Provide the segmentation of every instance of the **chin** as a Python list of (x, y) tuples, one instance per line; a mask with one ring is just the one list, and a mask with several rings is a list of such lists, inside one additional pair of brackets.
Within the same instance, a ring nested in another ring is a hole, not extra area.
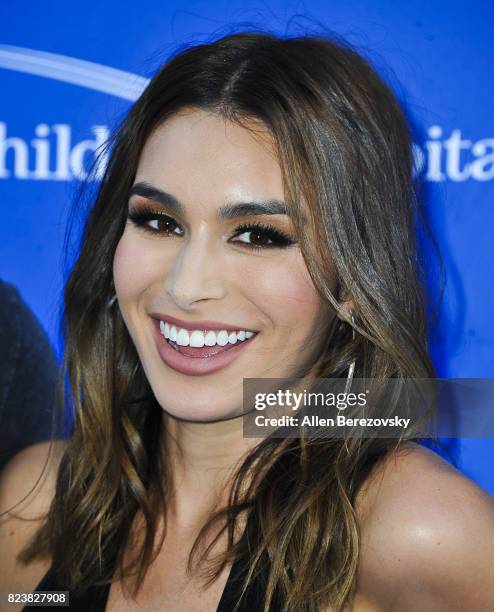
[(176, 396), (172, 397), (168, 393), (165, 395), (155, 394), (156, 399), (166, 414), (176, 419), (189, 422), (206, 423), (228, 420), (241, 415), (242, 411), (241, 405), (236, 409), (232, 409), (230, 404), (227, 406), (218, 406), (217, 398), (206, 402), (204, 400), (195, 402), (191, 400), (189, 392), (189, 398), (181, 401)]

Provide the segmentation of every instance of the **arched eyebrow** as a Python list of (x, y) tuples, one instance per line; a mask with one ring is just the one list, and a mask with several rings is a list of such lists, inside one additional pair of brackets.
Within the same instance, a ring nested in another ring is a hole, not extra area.
[[(226, 220), (244, 216), (273, 215), (288, 215), (288, 209), (284, 202), (274, 199), (254, 201), (245, 202), (229, 203), (221, 207), (217, 211), (217, 217), (221, 220)], [(129, 198), (133, 195), (137, 195), (154, 201), (164, 205), (175, 214), (180, 215), (185, 215), (185, 209), (182, 203), (174, 196), (145, 182), (140, 182), (133, 185), (129, 194)]]

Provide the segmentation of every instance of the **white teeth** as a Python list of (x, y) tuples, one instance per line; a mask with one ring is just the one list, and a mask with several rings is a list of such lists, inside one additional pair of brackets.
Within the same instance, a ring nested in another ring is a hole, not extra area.
[(205, 337), (205, 345), (208, 346), (214, 346), (216, 343), (216, 333), (213, 331), (208, 331)]
[(228, 344), (236, 344), (238, 340), (241, 342), (254, 336), (255, 332), (242, 330), (236, 331), (228, 331), (224, 330), (218, 331), (211, 330), (207, 331), (199, 330), (188, 330), (184, 328), (180, 328), (160, 320), (159, 325), (162, 335), (166, 338), (180, 346), (189, 346), (199, 348), (206, 346), (210, 347), (215, 345), (224, 346)]
[(189, 344), (189, 333), (186, 329), (181, 328), (178, 333), (176, 341), (177, 345), (182, 346), (188, 346)]
[(190, 334), (189, 345), (192, 347), (201, 348), (204, 346), (205, 342), (205, 337), (203, 332), (199, 330), (195, 330)]
[(217, 344), (220, 346), (224, 346), (229, 343), (229, 338), (228, 334), (225, 330), (221, 330), (217, 335)]

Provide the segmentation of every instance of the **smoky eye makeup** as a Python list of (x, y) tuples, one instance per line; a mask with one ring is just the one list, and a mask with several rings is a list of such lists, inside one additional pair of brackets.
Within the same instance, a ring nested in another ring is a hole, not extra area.
[[(267, 223), (261, 222), (248, 222), (237, 225), (231, 240), (237, 243), (249, 244), (253, 247), (266, 248), (286, 248), (295, 244), (296, 241), (284, 232)], [(248, 236), (249, 242), (242, 241), (241, 238), (246, 239)]]
[[(228, 242), (243, 248), (255, 251), (271, 249), (284, 249), (294, 245), (298, 242), (284, 231), (267, 222), (262, 221), (246, 221), (236, 224), (229, 234)], [(148, 204), (135, 204), (129, 204), (127, 215), (130, 222), (138, 229), (155, 236), (170, 236), (179, 237), (184, 235), (184, 228), (172, 216), (163, 211)]]
[(183, 235), (184, 232), (179, 223), (174, 218), (163, 211), (155, 208), (147, 204), (134, 205), (130, 204), (127, 214), (127, 217), (134, 226), (151, 234), (162, 235)]

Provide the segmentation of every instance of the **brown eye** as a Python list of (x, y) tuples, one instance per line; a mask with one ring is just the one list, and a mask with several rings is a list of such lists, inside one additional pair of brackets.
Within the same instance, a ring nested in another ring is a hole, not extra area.
[[(163, 233), (175, 233), (180, 235), (181, 233), (175, 221), (171, 218), (160, 215), (157, 218), (148, 220), (148, 225), (158, 232)], [(165, 218), (159, 218), (163, 216)]]
[(153, 210), (146, 207), (140, 207), (136, 210), (132, 210), (128, 212), (128, 217), (135, 226), (151, 234), (169, 236), (179, 236), (183, 235), (183, 231), (179, 224), (170, 216), (162, 212)]
[(260, 249), (285, 248), (296, 243), (296, 241), (277, 229), (271, 226), (256, 223), (239, 226), (236, 230), (232, 241), (237, 244), (240, 243), (244, 246), (253, 249)]
[[(261, 247), (268, 246), (272, 244), (272, 240), (264, 233), (261, 231), (255, 231), (251, 230), (242, 234), (238, 236), (240, 242), (244, 242), (250, 244)], [(241, 238), (246, 237), (245, 240)]]

